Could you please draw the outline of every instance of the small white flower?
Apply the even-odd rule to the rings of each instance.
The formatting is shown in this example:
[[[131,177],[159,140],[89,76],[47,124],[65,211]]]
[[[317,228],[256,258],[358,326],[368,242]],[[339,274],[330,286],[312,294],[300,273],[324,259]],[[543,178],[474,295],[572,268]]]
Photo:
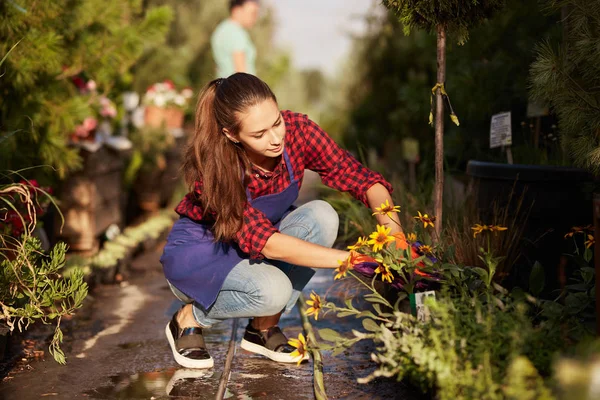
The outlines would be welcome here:
[[[186,100],[183,96],[179,95],[176,95],[174,99],[175,104],[179,106],[184,106],[186,104]]]
[[[165,96],[161,94],[159,94],[154,98],[153,103],[158,107],[163,107],[167,104],[167,100]]]

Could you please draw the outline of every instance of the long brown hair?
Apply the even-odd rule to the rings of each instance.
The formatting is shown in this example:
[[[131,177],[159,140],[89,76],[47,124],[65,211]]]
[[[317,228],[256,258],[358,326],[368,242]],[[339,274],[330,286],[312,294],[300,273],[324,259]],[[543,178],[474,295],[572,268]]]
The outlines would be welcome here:
[[[199,199],[205,214],[212,214],[215,218],[213,230],[216,241],[231,241],[240,229],[243,221],[243,213],[247,198],[245,188],[249,177],[250,163],[244,149],[227,138],[222,129],[226,129],[231,136],[237,136],[240,128],[239,115],[245,112],[251,107],[269,99],[276,101],[276,97],[266,83],[251,74],[237,73],[227,78],[220,78],[212,81],[204,87],[199,96],[195,118],[195,131],[186,149],[182,168],[186,182],[192,192],[197,181],[201,181],[203,186]]]

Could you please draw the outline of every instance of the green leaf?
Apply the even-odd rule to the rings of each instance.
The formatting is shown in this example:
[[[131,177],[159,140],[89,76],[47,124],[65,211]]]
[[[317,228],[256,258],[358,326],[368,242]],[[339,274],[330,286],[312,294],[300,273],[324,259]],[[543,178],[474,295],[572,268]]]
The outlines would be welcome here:
[[[376,303],[385,305],[389,307],[391,307],[391,306],[388,301],[382,298],[378,297],[373,297],[366,300],[370,302],[371,303]]]
[[[347,349],[344,347],[338,347],[334,349],[332,353],[332,356],[337,356]]]
[[[584,253],[583,257],[585,261],[589,263],[591,261],[593,254],[593,252],[591,248],[586,248],[584,252]]]
[[[358,314],[356,314],[356,318],[368,317],[372,318],[376,318],[377,316],[370,311],[363,311]]]
[[[481,279],[487,282],[488,277],[488,273],[485,269],[478,267],[472,267],[471,270],[476,273],[481,277]]]
[[[321,329],[317,330],[318,333],[321,339],[325,341],[334,342],[344,339],[339,333],[332,329],[328,328],[323,328],[325,329]]]
[[[342,318],[354,315],[356,315],[356,313],[351,311],[343,311],[338,313],[335,315],[339,318]]]
[[[545,274],[544,269],[540,262],[536,261],[533,266],[529,279],[529,287],[530,291],[533,295],[537,297],[542,291],[545,285]]]
[[[372,332],[376,332],[380,330],[380,328],[378,324],[373,320],[368,318],[366,318],[362,320],[362,324],[365,329],[366,330]]]

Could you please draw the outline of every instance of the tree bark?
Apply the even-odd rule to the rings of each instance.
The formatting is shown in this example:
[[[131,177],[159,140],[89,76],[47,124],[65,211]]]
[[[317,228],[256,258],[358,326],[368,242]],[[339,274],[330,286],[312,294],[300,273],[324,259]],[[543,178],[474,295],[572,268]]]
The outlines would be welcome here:
[[[597,320],[596,327],[597,335],[600,336],[600,315],[600,193],[594,193],[593,202],[594,231],[594,253],[595,275],[595,286],[596,308],[596,316]]]
[[[444,185],[444,145],[443,141],[444,127],[444,105],[442,93],[440,88],[438,88],[436,94],[435,136],[435,176],[434,199],[434,211],[436,219],[435,229],[437,234],[436,237],[439,238],[442,226],[443,191]],[[445,84],[446,66],[446,36],[445,27],[441,24],[437,26],[437,84]]]

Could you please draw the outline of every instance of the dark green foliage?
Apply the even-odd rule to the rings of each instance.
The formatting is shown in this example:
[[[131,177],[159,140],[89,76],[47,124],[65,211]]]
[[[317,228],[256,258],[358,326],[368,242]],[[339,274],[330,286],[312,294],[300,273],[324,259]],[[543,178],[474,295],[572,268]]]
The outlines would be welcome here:
[[[528,100],[527,83],[529,66],[535,56],[534,48],[540,38],[555,39],[558,35],[557,14],[546,16],[540,11],[536,0],[509,0],[504,10],[472,30],[469,41],[463,45],[449,43],[447,59],[447,89],[452,99],[453,106],[461,121],[460,127],[456,127],[447,119],[445,137],[445,156],[447,165],[451,171],[464,170],[467,160],[475,158],[485,160],[507,160],[499,150],[489,150],[490,119],[493,114],[511,110],[513,117],[513,142],[517,145],[530,144],[529,121],[526,116]],[[363,41],[356,43],[357,58],[365,60],[352,85],[349,98],[354,99],[350,105],[351,115],[343,141],[352,147],[357,143],[375,148],[381,152],[389,166],[397,164],[400,152],[399,139],[406,137],[418,138],[421,146],[420,181],[424,182],[433,174],[433,130],[427,124],[430,89],[436,82],[435,37],[422,31],[415,31],[409,36],[402,35],[402,25],[391,12]],[[530,145],[527,152],[515,153],[515,162],[527,163],[531,161],[532,153]]]
[[[63,278],[60,274],[65,263],[66,245],[59,242],[49,253],[45,254],[38,239],[26,234],[17,243],[17,248],[6,254],[14,254],[14,258],[4,258],[0,265],[0,303],[2,307],[2,320],[14,329],[15,325],[21,331],[26,330],[30,323],[39,320],[46,324],[55,324],[56,328],[50,344],[50,352],[58,363],[62,364],[66,362],[64,354],[59,346],[62,339],[62,333],[60,329],[60,321],[63,316],[71,314],[80,307],[88,291],[87,285],[83,280],[83,272],[77,268],[68,278]]]
[[[563,46],[559,47],[549,42],[539,44],[536,61],[531,66],[532,95],[536,98],[549,103],[558,117],[561,137],[563,146],[578,165],[589,169],[596,174],[600,173],[600,53],[598,45],[600,41],[600,2],[592,0],[567,0],[563,1],[548,1],[551,10],[558,11],[562,6],[567,16],[565,20]]]
[[[415,29],[423,29],[434,33],[438,25],[442,26],[448,34],[455,35],[459,42],[465,42],[469,35],[469,30],[482,21],[490,17],[498,10],[504,6],[505,0],[383,0],[383,4],[397,15],[404,26],[406,34]]]
[[[17,2],[0,2],[0,55],[4,56],[14,45],[18,43],[2,67],[2,77],[0,81],[0,141],[4,141],[0,153],[0,169],[17,169],[33,165],[52,165],[61,177],[79,166],[80,160],[76,150],[67,146],[68,133],[90,113],[90,106],[85,99],[78,96],[78,91],[70,79],[81,74],[95,81],[102,93],[108,93],[118,80],[127,79],[128,69],[146,50],[162,39],[171,17],[169,8],[155,8],[142,15],[141,0],[89,0],[45,1],[24,0]]]

